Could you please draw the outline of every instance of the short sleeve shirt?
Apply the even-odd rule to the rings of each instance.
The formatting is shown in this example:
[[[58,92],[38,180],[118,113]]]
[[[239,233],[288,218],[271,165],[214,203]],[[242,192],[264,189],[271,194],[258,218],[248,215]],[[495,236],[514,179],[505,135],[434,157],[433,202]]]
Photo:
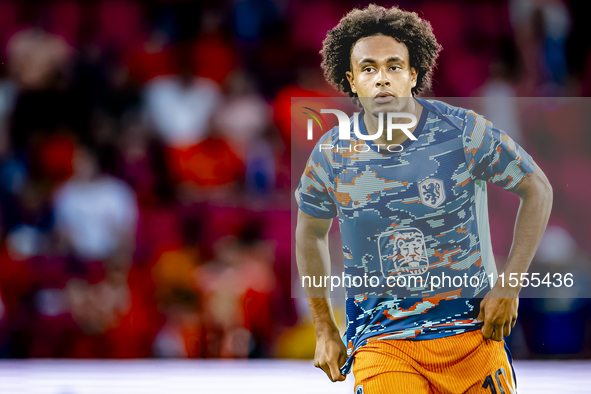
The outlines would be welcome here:
[[[510,191],[534,172],[534,163],[530,156],[504,132],[494,127],[490,121],[472,111],[438,101],[417,99],[424,108],[414,134],[416,140],[406,139],[401,152],[392,153],[356,137],[351,126],[350,140],[339,139],[338,127],[329,131],[318,141],[308,161],[295,194],[299,209],[313,217],[339,219],[346,276],[374,278],[371,285],[356,286],[349,282],[346,288],[347,331],[345,339],[349,357],[341,371],[348,374],[355,351],[368,342],[381,339],[421,340],[453,335],[480,328],[481,323],[476,322],[481,297],[490,289],[497,273],[491,246],[486,195],[486,183],[491,182]],[[473,278],[472,285],[456,286],[451,279],[458,277]],[[443,278],[452,278],[435,287],[429,285],[432,277]],[[392,288],[387,285],[388,278],[396,278],[402,285]],[[367,134],[361,115],[359,125],[361,133]],[[410,283],[410,277],[418,277],[422,281]]]

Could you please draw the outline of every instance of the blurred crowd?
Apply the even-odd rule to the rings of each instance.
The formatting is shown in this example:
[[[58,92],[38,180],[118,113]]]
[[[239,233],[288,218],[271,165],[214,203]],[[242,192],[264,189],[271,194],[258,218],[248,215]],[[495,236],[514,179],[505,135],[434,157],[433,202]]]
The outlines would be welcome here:
[[[0,357],[309,357],[314,351],[313,331],[300,300],[292,298],[291,204],[293,197],[290,170],[291,129],[290,112],[291,97],[324,97],[336,95],[323,79],[318,52],[327,30],[335,26],[344,13],[361,3],[348,0],[250,0],[213,2],[105,0],[0,1]],[[588,96],[591,92],[591,51],[581,3],[556,0],[427,1],[399,1],[400,7],[418,11],[431,23],[443,49],[429,97],[477,96],[510,98],[545,96]],[[514,135],[536,159],[555,185],[569,180],[570,189],[553,187],[557,194],[546,256],[556,256],[540,263],[561,264],[565,259],[589,265],[591,228],[590,183],[580,181],[591,172],[590,135],[574,132],[566,139],[563,126],[539,119],[515,128]],[[583,301],[566,305],[529,305],[530,322],[539,322],[553,313],[576,313],[584,328],[589,306]],[[491,219],[495,252],[504,257],[509,252],[512,224],[498,216]],[[534,339],[523,354],[567,353],[584,354],[590,334],[583,330],[580,340],[568,349],[537,347]],[[516,211],[516,199],[492,189],[491,210]],[[548,334],[557,329],[548,319]]]

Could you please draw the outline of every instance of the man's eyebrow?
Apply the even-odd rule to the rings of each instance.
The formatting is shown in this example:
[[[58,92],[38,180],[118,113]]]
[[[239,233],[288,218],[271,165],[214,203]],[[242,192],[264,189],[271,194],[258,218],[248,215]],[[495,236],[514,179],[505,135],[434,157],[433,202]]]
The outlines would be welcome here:
[[[403,59],[397,56],[393,56],[395,57],[391,57],[386,60],[387,63],[398,62],[402,62],[403,64],[404,60]],[[368,63],[377,63],[377,61],[373,59],[369,58],[363,58],[359,63],[359,64]]]

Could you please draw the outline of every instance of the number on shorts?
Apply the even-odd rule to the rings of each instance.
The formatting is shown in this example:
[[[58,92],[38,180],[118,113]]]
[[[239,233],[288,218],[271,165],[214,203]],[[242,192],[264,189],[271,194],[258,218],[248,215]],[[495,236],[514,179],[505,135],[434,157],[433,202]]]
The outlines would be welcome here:
[[[482,386],[484,388],[490,388],[492,394],[497,394],[497,391],[494,385],[491,375],[487,375],[489,376],[486,376],[485,380]]]
[[[500,394],[506,394],[501,384],[499,376],[502,375],[505,381],[511,392],[511,394],[515,394],[513,387],[509,383],[508,379],[504,370],[501,366],[495,373],[495,379],[500,392]],[[489,388],[492,394],[497,394],[497,390],[494,384],[493,380],[492,375],[487,375],[482,386],[485,389]]]

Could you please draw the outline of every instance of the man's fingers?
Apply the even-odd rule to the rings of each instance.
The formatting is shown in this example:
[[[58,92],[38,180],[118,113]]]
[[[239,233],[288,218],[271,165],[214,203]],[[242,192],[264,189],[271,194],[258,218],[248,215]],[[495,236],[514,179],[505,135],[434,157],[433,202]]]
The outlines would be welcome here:
[[[322,369],[329,379],[334,382],[339,381],[343,381],[347,378],[340,372],[340,367],[346,363],[347,357],[346,355],[347,351],[340,338],[332,340],[332,339],[327,340],[322,338],[318,341],[314,361],[315,367]]]
[[[339,357],[339,361],[338,362],[339,368],[343,366],[346,362],[347,358],[346,354],[342,353],[341,353]]]
[[[481,310],[476,320],[479,322],[485,321],[484,320],[484,315],[482,310]]]
[[[319,361],[320,360],[315,359],[314,362],[314,366],[317,368],[321,369],[329,378],[329,379],[333,380],[331,375],[330,370],[327,364],[327,363]]]
[[[503,335],[504,337],[508,337],[511,333],[511,323],[505,323],[504,327],[503,328]]]
[[[495,325],[493,331],[492,336],[491,334],[491,339],[495,341],[501,341],[503,338],[503,326],[499,325]]]
[[[342,375],[338,366],[336,360],[332,360],[328,362],[328,366],[330,371],[331,380],[334,382],[335,381],[341,381],[345,380],[345,376]]]
[[[334,378],[333,380],[330,370],[330,369],[326,363],[322,364],[318,367],[320,368],[324,371],[329,378],[330,380],[334,382]]]
[[[482,331],[483,338],[486,340],[491,338],[493,331],[493,327],[491,323],[486,321],[485,321],[481,331]]]
[[[481,302],[480,306],[480,310],[477,319],[477,321],[481,322],[485,320],[485,318],[484,313],[485,315],[484,306],[484,302]]]
[[[341,353],[339,357],[338,363],[339,369],[339,374],[340,372],[340,368],[345,364],[347,360],[347,356],[346,353]],[[341,381],[342,381],[346,380],[346,375],[342,375],[341,373],[342,378]]]
[[[323,370],[331,381],[334,382],[339,381],[343,381],[347,378],[341,374],[339,369],[334,362],[330,362],[328,363],[323,363],[318,366],[317,367]]]

